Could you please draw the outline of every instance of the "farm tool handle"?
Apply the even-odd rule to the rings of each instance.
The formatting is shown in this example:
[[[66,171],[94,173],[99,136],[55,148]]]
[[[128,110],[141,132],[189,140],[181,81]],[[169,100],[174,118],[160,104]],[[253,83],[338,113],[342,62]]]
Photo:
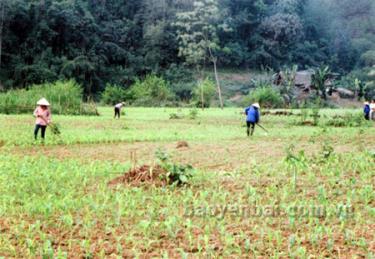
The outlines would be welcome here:
[[[266,132],[269,133],[269,131],[264,128],[261,124],[258,123],[256,124]]]

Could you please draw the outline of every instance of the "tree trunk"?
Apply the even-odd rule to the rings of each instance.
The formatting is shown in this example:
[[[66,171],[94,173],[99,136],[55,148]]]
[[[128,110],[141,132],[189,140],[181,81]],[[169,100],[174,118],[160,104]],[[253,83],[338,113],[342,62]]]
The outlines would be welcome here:
[[[199,78],[199,84],[201,87],[200,86],[201,94],[201,107],[203,111],[204,109],[204,91],[202,82]]]
[[[202,82],[203,75],[202,74],[202,68],[201,70],[197,64],[196,70],[197,68],[197,75],[199,75],[198,81],[197,81],[199,88],[200,86],[200,90],[201,106],[202,110],[204,110],[204,94]]]
[[[220,105],[221,109],[225,108],[223,106],[223,101],[221,92],[221,88],[218,74],[217,69],[217,59],[216,57],[212,57],[212,61],[214,66],[214,71],[216,83],[219,97]]]

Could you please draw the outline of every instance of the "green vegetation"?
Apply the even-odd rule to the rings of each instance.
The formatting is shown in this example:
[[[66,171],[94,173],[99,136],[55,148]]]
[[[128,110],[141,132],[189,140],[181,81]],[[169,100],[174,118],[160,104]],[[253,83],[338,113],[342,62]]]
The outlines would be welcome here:
[[[193,167],[190,165],[181,165],[171,162],[170,159],[169,155],[165,152],[159,149],[156,153],[156,157],[159,159],[161,167],[167,172],[166,177],[168,178],[167,180],[170,184],[179,186],[184,185],[189,183],[193,176]]]
[[[361,113],[345,113],[344,115],[340,116],[333,116],[335,117],[329,119],[326,123],[326,125],[330,126],[339,127],[352,127],[371,126],[372,124],[373,123],[363,120],[363,114]]]
[[[361,106],[363,101],[375,98],[375,0],[278,0],[34,0],[0,0],[0,258],[330,258],[352,257],[374,258],[375,144],[374,121],[365,121]],[[48,125],[46,139],[34,139],[35,118],[31,115],[38,100],[44,96],[51,103],[52,123]],[[254,137],[246,136],[244,107],[256,102],[261,104],[261,124],[256,124]],[[125,101],[120,120],[113,118],[113,105]],[[356,109],[324,109],[327,107],[352,107]],[[96,103],[106,106],[97,108]]]
[[[326,83],[327,81],[330,77],[331,72],[329,67],[327,66],[325,67],[323,67],[317,68],[312,76],[312,85],[314,85],[318,91],[317,92],[319,98],[321,96],[325,101],[327,98],[327,92]]]
[[[197,107],[210,107],[211,104],[216,93],[215,85],[211,80],[207,79],[206,79],[202,82],[198,82],[198,85],[194,88],[193,93],[193,100],[195,103]]]
[[[261,107],[270,108],[281,107],[283,103],[282,97],[281,96],[278,90],[277,90],[270,85],[265,84],[261,86],[259,86],[250,92],[248,96],[244,98],[243,103],[244,106],[247,106],[251,104],[256,102],[260,103]]]
[[[26,90],[27,89],[15,90],[11,90],[5,93],[0,93],[0,113],[10,114],[31,113],[35,107],[38,100],[44,97],[48,99],[53,104],[51,107],[53,113],[58,114],[87,115],[97,115],[97,111],[94,104],[84,104],[82,98],[82,90],[80,86],[72,80],[68,81],[58,81],[52,84],[35,85]]]
[[[44,145],[32,141],[33,119],[25,115],[0,115],[0,203],[0,256],[9,257],[126,257],[216,257],[267,256],[304,257],[315,256],[337,257],[342,251],[370,258],[374,256],[372,235],[374,190],[373,181],[375,170],[373,160],[374,134],[365,124],[354,127],[308,126],[294,126],[290,123],[295,116],[263,116],[262,123],[270,132],[266,137],[258,127],[253,138],[247,138],[240,109],[207,109],[200,111],[196,121],[186,117],[179,120],[169,120],[169,115],[176,108],[126,108],[126,117],[121,120],[112,120],[112,108],[100,108],[101,117],[55,115],[54,120],[60,124],[61,136],[53,136],[48,129]],[[121,184],[109,186],[109,182],[136,165],[153,164],[156,150],[164,150],[157,155],[180,182],[188,181],[188,185],[158,187],[147,185],[136,187]],[[320,124],[336,115],[357,114],[356,110],[320,110]],[[176,141],[186,140],[190,146],[176,150]],[[180,164],[191,164],[195,169],[193,176],[189,167],[181,167]],[[180,109],[186,115],[191,109]],[[295,114],[302,113],[298,110],[291,111]]]
[[[106,105],[115,105],[127,99],[127,95],[126,90],[118,86],[107,85],[104,92],[101,95],[101,102]]]
[[[137,80],[131,87],[129,91],[129,95],[130,101],[133,101],[135,106],[145,106],[149,107],[156,106],[162,106],[167,104],[168,100],[171,100],[172,96],[168,83],[163,79],[154,75],[148,75],[143,81]]]
[[[210,71],[217,90],[218,104],[225,103],[225,92],[220,74],[223,69],[238,70],[264,70],[279,71],[297,64],[300,70],[328,65],[332,71],[344,76],[353,71],[362,71],[361,81],[366,84],[368,80],[366,72],[374,65],[374,31],[375,3],[371,0],[361,0],[354,7],[351,0],[263,0],[249,1],[199,0],[189,1],[149,0],[131,1],[109,0],[94,4],[86,0],[47,0],[39,1],[17,0],[1,0],[0,5],[0,90],[6,90],[65,79],[74,79],[82,86],[84,95],[97,100],[108,84],[126,89],[151,73],[164,78],[170,85],[178,100],[190,99],[189,94],[197,80],[206,78],[205,72]],[[223,100],[219,99],[221,91]]]

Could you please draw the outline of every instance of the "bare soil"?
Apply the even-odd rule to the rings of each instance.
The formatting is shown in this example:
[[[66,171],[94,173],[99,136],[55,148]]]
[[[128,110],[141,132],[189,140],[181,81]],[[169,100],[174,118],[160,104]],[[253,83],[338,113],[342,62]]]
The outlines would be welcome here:
[[[179,141],[177,144],[176,148],[178,149],[183,148],[188,148],[189,146],[189,144],[185,141]]]
[[[168,180],[167,171],[159,165],[154,166],[145,165],[135,168],[116,178],[112,180],[107,185],[111,187],[123,184],[137,187],[140,186],[166,186],[168,183],[167,178]]]
[[[11,152],[16,155],[23,156],[45,156],[55,158],[60,160],[69,159],[77,159],[85,163],[90,163],[93,161],[110,161],[124,163],[135,160],[137,165],[152,164],[155,160],[155,153],[160,147],[173,156],[173,161],[184,164],[189,164],[198,169],[212,171],[230,171],[238,169],[255,161],[258,163],[274,161],[274,162],[281,161],[285,155],[286,142],[274,137],[270,137],[262,140],[254,140],[250,138],[246,138],[227,140],[215,143],[209,143],[193,141],[188,144],[189,148],[176,148],[176,143],[170,142],[141,142],[129,143],[125,142],[110,144],[81,144],[65,146],[37,146],[30,148],[24,148],[20,147],[14,148]],[[307,155],[313,155],[321,151],[321,147],[318,141],[312,144],[307,136],[303,138],[290,140],[294,143],[298,141],[298,149],[305,150]],[[339,138],[330,140],[335,152],[340,153],[353,152],[361,148],[360,143],[355,143],[351,142],[345,143]],[[375,145],[375,140],[368,139],[365,146],[371,146]]]

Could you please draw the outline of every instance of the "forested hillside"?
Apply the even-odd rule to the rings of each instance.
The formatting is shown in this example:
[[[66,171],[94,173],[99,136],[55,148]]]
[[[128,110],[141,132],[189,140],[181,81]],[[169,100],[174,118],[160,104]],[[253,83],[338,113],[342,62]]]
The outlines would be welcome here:
[[[152,73],[162,77],[171,82],[189,81],[195,70],[213,69],[213,62],[220,69],[278,69],[295,64],[301,69],[325,65],[329,65],[333,71],[345,75],[353,71],[360,71],[366,75],[368,69],[375,64],[375,2],[371,0],[165,0],[141,0],[137,1],[117,0],[0,0],[0,69],[1,88],[26,87],[31,84],[35,84],[73,78],[84,86],[85,95],[94,96],[104,89],[107,84],[117,85],[126,88],[140,78]],[[184,90],[174,90],[182,95]]]

